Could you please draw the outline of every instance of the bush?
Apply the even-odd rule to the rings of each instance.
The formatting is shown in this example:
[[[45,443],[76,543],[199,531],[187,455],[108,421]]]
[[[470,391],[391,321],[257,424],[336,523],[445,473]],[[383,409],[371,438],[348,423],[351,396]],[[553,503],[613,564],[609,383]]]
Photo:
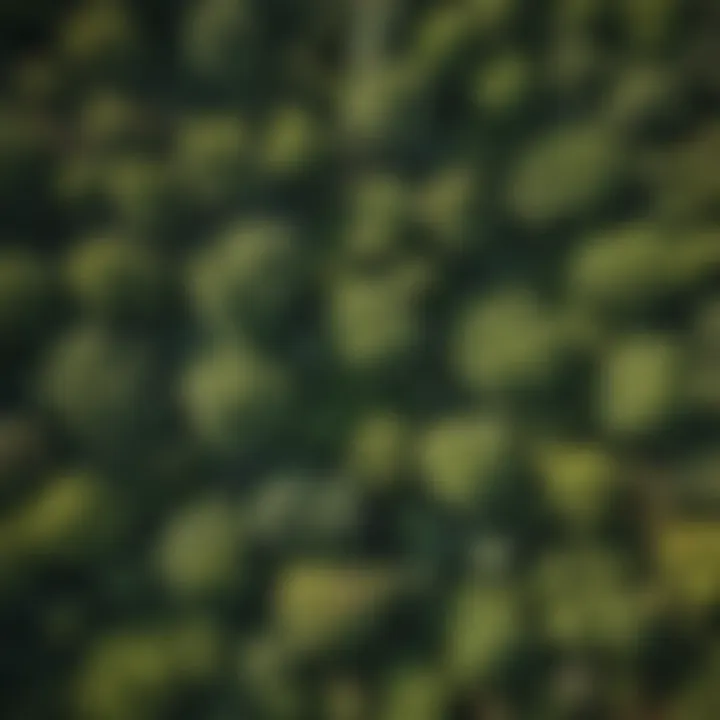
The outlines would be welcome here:
[[[101,0],[101,2],[83,2],[67,19],[61,31],[60,43],[61,57],[79,77],[98,77],[113,80],[126,76],[129,69],[138,62],[141,49],[141,42],[136,24],[124,4],[115,0]]]
[[[362,631],[377,620],[378,616],[397,593],[402,579],[395,574],[380,568],[303,564],[287,567],[279,577],[275,595],[276,627],[290,646],[307,652],[321,646],[340,643],[356,631]]]
[[[521,56],[509,54],[493,60],[488,66],[481,69],[476,78],[473,88],[473,98],[480,109],[492,117],[507,117],[519,109],[525,99],[529,86],[529,73],[530,69],[527,60]]]
[[[216,328],[222,333],[233,333],[251,330],[263,325],[274,324],[283,319],[298,297],[303,283],[303,258],[300,252],[299,241],[292,229],[276,220],[256,220],[235,224],[225,231],[192,262],[189,271],[189,287],[198,316],[207,326]]]
[[[413,266],[405,266],[387,276],[376,278],[354,275],[338,276],[331,289],[330,304],[330,328],[334,348],[339,362],[352,370],[375,372],[389,370],[408,358],[423,339],[422,312],[422,267],[417,282],[421,283],[421,288],[412,287],[416,282]]]
[[[263,167],[270,176],[279,178],[292,177],[302,173],[307,166],[317,159],[321,152],[323,141],[320,135],[318,124],[309,113],[298,107],[280,108],[271,118],[262,140],[260,154]]]
[[[642,596],[635,587],[627,582],[623,565],[608,552],[579,550],[547,556],[537,569],[537,590],[542,598],[545,628],[548,638],[562,647],[573,649],[602,649],[630,657],[642,632],[647,618]]]
[[[514,446],[512,433],[502,421],[492,417],[459,416],[455,418],[446,418],[429,428],[419,441],[417,449],[421,473],[431,495],[439,501],[457,509],[469,509],[482,500],[493,486],[503,481],[514,466]]]
[[[355,189],[351,197],[351,212],[345,247],[350,258],[359,260],[394,257],[403,246],[408,226],[409,212],[409,193],[403,182],[398,178],[386,176],[370,176],[362,180]]]
[[[629,338],[610,351],[605,361],[600,384],[598,402],[599,417],[603,426],[611,435],[628,438],[638,438],[662,430],[668,422],[677,418],[677,414],[682,408],[682,381],[683,375],[682,354],[674,341],[663,337],[640,336]]]
[[[253,66],[250,63],[253,56],[250,51],[252,47],[256,30],[251,4],[245,0],[204,0],[192,6],[187,14],[181,36],[184,57],[188,67],[201,78],[217,83],[222,87],[230,88],[239,80],[246,79]]]
[[[238,523],[238,518],[231,505],[219,499],[211,498],[181,510],[169,520],[160,538],[157,550],[157,566],[160,577],[169,591],[182,598],[206,598],[230,591],[243,575],[242,537]]]
[[[620,160],[622,151],[617,140],[604,127],[584,124],[555,131],[537,140],[520,159],[511,175],[508,190],[508,208],[522,222],[530,228],[543,228],[560,221],[579,217],[596,208],[617,185],[622,167]]]
[[[391,675],[385,695],[380,717],[384,720],[401,720],[410,717],[420,720],[439,720],[443,718],[447,701],[447,691],[437,669],[429,667],[417,666],[401,667]]]
[[[44,402],[57,416],[71,434],[96,447],[121,446],[131,438],[140,439],[158,410],[152,366],[145,348],[136,344],[121,342],[106,331],[90,326],[77,328],[61,338],[50,353],[39,380],[39,393]]]
[[[114,216],[130,230],[153,239],[164,237],[175,224],[174,220],[179,215],[182,219],[182,210],[178,208],[179,194],[177,179],[173,177],[171,169],[165,161],[151,158],[130,156],[108,164],[103,174],[101,185],[107,204]]]
[[[360,422],[353,435],[348,455],[348,470],[351,475],[359,478],[373,488],[386,488],[396,485],[407,471],[410,458],[411,430],[401,417],[390,413],[371,414]]]
[[[77,472],[51,479],[47,484],[38,488],[30,498],[2,523],[3,564],[8,562],[12,569],[21,571],[34,568],[46,569],[48,565],[76,562],[95,557],[115,536],[120,518],[117,506],[113,507],[113,497],[107,484],[101,479],[86,473]]]
[[[53,279],[50,269],[42,259],[27,251],[4,248],[0,253],[0,340],[6,349],[24,345],[40,336],[50,319],[53,300]]]
[[[159,258],[147,247],[139,243],[110,235],[106,237],[94,237],[75,245],[67,262],[67,280],[71,291],[83,311],[88,317],[105,321],[124,317],[146,319],[156,316],[161,306],[165,282]]]
[[[0,636],[8,662],[0,662],[0,718],[100,720],[300,720],[537,718],[673,716],[683,720],[715,718],[712,693],[720,580],[716,550],[720,355],[716,286],[720,276],[717,22],[709,1],[643,0],[456,0],[449,2],[234,0],[6,0],[0,4],[0,442]]]
[[[520,612],[517,595],[507,587],[475,587],[471,585],[459,589],[448,610],[447,628],[446,660],[451,679],[462,686],[469,684],[481,684],[490,680],[511,653],[522,634]]]
[[[575,445],[568,443],[555,443],[541,449],[539,463],[546,493],[552,506],[566,523],[583,528],[596,527],[598,522],[606,517],[620,488],[617,465],[612,456],[601,447]]]
[[[478,236],[473,214],[477,212],[477,204],[482,202],[482,189],[474,170],[463,165],[457,165],[442,169],[419,187],[414,199],[413,206],[416,221],[428,234],[433,246],[442,252],[459,253],[482,242],[483,238]]]
[[[564,345],[560,324],[538,299],[525,290],[509,288],[472,302],[461,312],[452,347],[454,366],[459,382],[471,392],[504,392],[540,388],[551,379],[563,355]]]
[[[176,143],[176,164],[179,185],[187,192],[190,201],[201,206],[221,205],[238,197],[251,166],[251,141],[245,122],[230,114],[207,114],[184,120],[178,129]]]
[[[237,344],[228,344],[209,349],[188,367],[181,381],[180,395],[190,424],[201,440],[210,446],[224,452],[244,452],[265,441],[282,422],[288,405],[290,386],[286,372],[250,347]]]
[[[673,286],[671,276],[673,260],[671,246],[658,230],[650,225],[635,225],[620,228],[615,231],[588,239],[579,245],[569,267],[569,289],[572,300],[599,310],[617,310],[640,309],[664,297]]]

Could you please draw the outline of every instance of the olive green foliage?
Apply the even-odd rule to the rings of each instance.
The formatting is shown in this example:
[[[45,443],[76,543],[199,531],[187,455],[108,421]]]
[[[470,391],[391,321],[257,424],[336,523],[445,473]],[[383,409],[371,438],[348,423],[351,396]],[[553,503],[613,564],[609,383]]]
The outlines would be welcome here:
[[[719,717],[720,501],[720,65],[717,2],[701,0],[2,0],[0,12],[0,719],[20,720],[714,720]]]
[[[190,283],[199,317],[209,327],[217,326],[219,330],[226,333],[251,328],[253,324],[274,322],[282,318],[297,297],[302,277],[301,267],[304,260],[300,248],[300,239],[295,237],[290,229],[277,222],[260,220],[239,223],[209,245],[192,264]]]
[[[470,391],[507,390],[537,386],[548,381],[562,355],[564,344],[562,331],[551,310],[542,307],[541,301],[529,292],[510,287],[499,292],[486,295],[480,301],[471,303],[465,313],[461,313],[455,345],[450,348],[457,370],[458,378]]]
[[[532,227],[542,227],[568,218],[579,212],[591,211],[602,201],[618,179],[621,168],[622,149],[616,137],[611,134],[601,125],[583,124],[576,126],[562,127],[532,144],[520,161],[511,178],[509,190],[509,204],[519,219]]]
[[[288,402],[290,389],[287,376],[283,369],[252,349],[235,343],[216,347],[210,346],[204,355],[193,361],[181,380],[181,392],[188,418],[195,429],[199,438],[213,446],[230,450],[263,438],[276,427]]]

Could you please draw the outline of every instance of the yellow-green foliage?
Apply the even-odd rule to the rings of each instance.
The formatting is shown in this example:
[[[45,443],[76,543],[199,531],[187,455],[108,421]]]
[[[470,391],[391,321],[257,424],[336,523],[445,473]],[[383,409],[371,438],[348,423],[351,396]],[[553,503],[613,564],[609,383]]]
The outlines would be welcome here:
[[[375,621],[378,616],[402,587],[403,577],[389,568],[337,566],[324,563],[290,565],[279,575],[274,598],[276,624],[286,642],[301,650],[310,650],[347,637],[348,633],[361,632]]]
[[[422,340],[422,310],[421,303],[426,282],[424,267],[405,264],[395,271],[377,278],[354,274],[338,275],[334,279],[329,299],[330,309],[329,323],[335,350],[339,361],[352,369],[371,370],[388,368],[408,358]]]
[[[446,650],[448,671],[457,682],[464,683],[476,678],[481,680],[488,679],[513,650],[513,645],[522,635],[520,608],[518,604],[519,596],[512,588],[491,586],[487,587],[470,585],[460,588],[448,609],[447,643]]]
[[[622,168],[622,151],[616,139],[603,125],[583,124],[578,126],[564,127],[538,139],[519,160],[511,177],[508,193],[508,205],[521,221],[531,227],[542,227],[554,222],[581,215],[603,200]]]
[[[74,0],[3,0],[0,7],[0,712],[1,720],[517,720],[622,719],[716,720],[717,668],[720,369],[720,155],[718,22],[713,0]]]
[[[457,371],[458,379],[471,391],[502,390],[540,386],[549,380],[563,349],[564,344],[561,329],[552,312],[542,306],[539,300],[526,290],[510,288],[481,298],[461,313],[451,357]]]
[[[444,717],[444,710],[446,703],[446,691],[443,684],[442,673],[439,668],[419,665],[400,666],[390,677],[383,700],[381,715],[382,720],[402,720],[409,717],[417,718],[417,720],[439,720]]]
[[[160,574],[169,590],[180,596],[211,596],[236,585],[242,576],[242,537],[237,515],[231,506],[219,499],[211,498],[181,511],[170,519],[159,540],[156,558]]]
[[[619,341],[617,346],[609,351],[602,374],[598,402],[601,422],[610,433],[624,435],[642,434],[651,431],[669,419],[682,407],[682,384],[684,377],[681,350],[665,337],[639,336]]]
[[[575,445],[563,443],[548,443],[540,447],[538,453],[538,464],[549,502],[566,523],[583,527],[592,527],[606,516],[614,497],[621,486],[617,464],[612,456],[601,448],[590,445]]]
[[[212,446],[227,450],[240,449],[246,444],[270,431],[278,423],[287,404],[289,391],[288,380],[284,370],[246,344],[227,344],[210,349],[187,369],[182,382],[182,395],[189,420],[201,438]]]
[[[401,417],[391,413],[377,412],[362,418],[354,432],[348,452],[350,472],[373,487],[385,488],[396,484],[401,480],[410,460],[410,454],[412,431]]]
[[[165,280],[159,260],[150,249],[138,243],[111,236],[91,238],[77,243],[67,261],[67,281],[71,291],[89,317],[110,318],[128,314],[148,317],[157,311]]]
[[[483,496],[499,482],[506,478],[513,459],[513,442],[512,433],[502,420],[493,417],[475,416],[459,416],[455,418],[448,418],[429,428],[418,441],[417,448],[420,471],[432,495],[442,502],[458,508],[471,507],[475,502],[482,501]]]
[[[72,432],[93,441],[107,441],[138,429],[141,423],[153,410],[151,397],[152,381],[147,355],[140,345],[121,343],[106,330],[88,325],[76,329],[61,338],[51,351],[39,379],[39,393],[48,406]]]
[[[245,327],[250,319],[254,318],[268,322],[288,308],[294,301],[302,279],[302,255],[291,229],[276,221],[259,220],[242,222],[226,231],[204,250],[191,267],[189,283],[198,314],[208,326],[228,330]]]
[[[641,225],[620,228],[586,240],[579,248],[569,267],[569,290],[573,300],[601,310],[607,309],[640,307],[660,297],[670,288],[674,262],[672,244],[665,239],[659,229],[650,225]]]
[[[239,187],[249,169],[251,150],[251,140],[246,126],[242,119],[230,115],[217,114],[190,117],[179,126],[177,133],[176,165],[180,184],[186,188],[191,200],[203,203],[213,203],[224,202],[236,196]]]

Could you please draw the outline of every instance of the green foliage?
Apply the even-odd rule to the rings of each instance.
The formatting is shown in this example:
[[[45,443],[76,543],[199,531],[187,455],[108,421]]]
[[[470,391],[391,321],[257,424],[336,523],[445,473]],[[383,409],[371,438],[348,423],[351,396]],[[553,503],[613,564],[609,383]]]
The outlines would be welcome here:
[[[685,520],[664,523],[657,535],[656,557],[661,571],[662,581],[685,606],[696,609],[711,608],[720,596],[720,574],[718,570],[718,557],[720,553],[720,534],[714,522]]]
[[[674,238],[674,242],[669,251],[672,255],[673,261],[671,265],[670,273],[675,286],[686,291],[696,286],[710,282],[720,266],[720,236],[717,229],[713,226],[702,228],[680,233]]]
[[[193,202],[212,205],[225,202],[238,196],[238,190],[248,171],[251,154],[251,140],[246,126],[243,121],[232,115],[217,114],[189,118],[182,123],[177,132],[176,166],[181,186],[185,188]]]
[[[150,317],[158,311],[163,292],[164,279],[159,259],[146,246],[112,236],[93,238],[75,245],[67,262],[67,279],[72,293],[88,316],[103,319],[112,319],[122,317]]]
[[[681,4],[674,0],[629,0],[628,2],[618,4],[617,9],[623,29],[631,46],[639,50],[652,50],[668,42],[673,37]]]
[[[523,288],[516,289],[511,287],[471,302],[461,315],[454,340],[452,361],[459,381],[472,392],[503,391],[540,387],[550,379],[562,355],[565,344],[560,324],[547,308],[543,307],[539,299]]]
[[[215,327],[224,332],[241,330],[256,326],[260,323],[271,323],[282,317],[296,299],[303,280],[301,247],[291,228],[276,220],[241,221],[223,232],[191,265],[189,283],[198,315],[208,327]]]
[[[128,629],[102,639],[89,652],[86,664],[81,668],[76,686],[75,703],[79,716],[85,718],[103,717],[109,720],[125,720],[156,717],[170,708],[173,695],[180,687],[200,684],[214,664],[214,646],[216,642],[208,629],[201,626],[180,627],[173,628]],[[189,658],[186,649],[189,640],[194,655]],[[205,662],[198,662],[205,654]]]
[[[313,496],[313,488],[309,480],[304,477],[288,476],[280,476],[264,480],[248,507],[244,521],[247,523],[250,537],[256,542],[262,545],[288,547],[293,545],[309,523],[308,514]]]
[[[74,434],[96,444],[118,443],[141,432],[156,410],[153,401],[153,378],[150,363],[145,349],[135,344],[120,342],[106,331],[90,326],[77,328],[61,338],[51,351],[39,379],[40,396]]]
[[[621,653],[631,653],[642,629],[645,615],[642,594],[625,580],[624,569],[618,559],[607,553],[590,549],[563,552],[546,557],[537,569],[537,589],[544,607],[545,632],[559,644],[576,648],[604,648]]]
[[[446,418],[428,429],[417,443],[418,459],[422,475],[432,495],[441,502],[460,509],[473,507],[496,484],[506,478],[513,466],[513,437],[511,431],[502,421],[492,417],[459,416],[455,418]]]
[[[416,52],[419,56],[423,65],[429,73],[436,72],[444,67],[459,51],[467,41],[473,27],[467,23],[467,14],[459,7],[446,6],[439,7],[431,12],[419,24],[416,40]]]
[[[655,119],[670,111],[674,103],[679,102],[676,80],[674,76],[660,67],[650,64],[638,63],[636,67],[632,66],[622,72],[609,94],[607,111],[610,119],[621,127],[629,131],[642,129],[647,122]]]
[[[225,451],[242,451],[263,440],[277,428],[287,407],[290,389],[288,374],[248,345],[236,343],[212,347],[190,364],[184,374],[181,384],[181,396],[190,423],[200,438],[210,446]]]
[[[44,57],[37,56],[24,59],[12,69],[12,87],[17,93],[19,104],[37,108],[52,106],[58,99],[66,88],[67,78],[57,64]]]
[[[37,480],[47,461],[47,439],[43,430],[37,423],[28,418],[18,417],[12,417],[0,423],[0,499],[19,487],[32,483]]]
[[[352,369],[363,371],[373,371],[391,368],[407,358],[415,350],[422,339],[422,301],[428,280],[424,266],[407,263],[381,277],[370,277],[354,274],[338,275],[334,280],[329,300],[330,306],[330,328],[334,345],[339,361]]]
[[[517,595],[511,588],[474,586],[470,585],[459,589],[448,610],[446,660],[449,673],[456,682],[463,684],[489,680],[511,652],[521,636],[521,618]]]
[[[310,114],[301,108],[291,106],[278,110],[271,118],[261,143],[261,162],[271,176],[280,178],[291,177],[301,172],[316,159],[323,146],[323,139],[320,135],[318,124]]]
[[[407,189],[399,178],[384,176],[371,176],[366,178],[356,187],[352,197],[351,215],[345,247],[349,256],[361,260],[368,258],[386,257],[401,248],[407,228],[409,209],[409,194]]]
[[[42,332],[43,325],[49,318],[49,311],[53,299],[52,277],[48,268],[41,258],[28,251],[22,250],[3,249],[0,253],[0,342],[6,347],[32,339]]]
[[[61,31],[60,48],[64,60],[74,69],[84,74],[109,73],[113,75],[119,70],[125,70],[129,63],[136,61],[140,47],[140,40],[136,26],[125,4],[116,0],[106,0],[92,1],[88,0],[79,5],[73,14],[69,16]]]
[[[189,68],[200,76],[230,86],[234,82],[247,76],[249,69],[250,49],[254,40],[255,24],[253,20],[252,4],[244,0],[203,0],[192,5],[186,17],[181,37],[184,56]]]
[[[473,96],[479,108],[491,115],[502,117],[514,112],[520,107],[529,86],[529,65],[526,59],[517,55],[510,54],[493,59],[490,64],[480,70],[473,88]]]
[[[690,342],[690,369],[689,392],[692,402],[698,406],[710,409],[720,407],[720,333],[720,301],[713,299],[700,308],[696,316]]]
[[[20,112],[15,112],[0,105],[0,189],[4,197],[27,204],[29,198],[23,196],[23,192],[35,190],[43,170],[52,158],[51,146],[46,128],[36,118]]]
[[[179,198],[178,184],[165,161],[144,157],[128,157],[110,163],[102,180],[103,191],[109,205],[123,223],[129,228],[141,234],[162,236],[162,232],[170,225],[171,218],[181,212],[177,205]]]
[[[489,37],[500,35],[510,27],[520,9],[520,3],[516,0],[467,0],[468,16],[474,26]]]
[[[574,30],[566,31],[561,31],[549,53],[547,74],[549,89],[564,98],[570,97],[583,92],[587,92],[589,88],[597,85],[606,67],[606,61],[599,50],[586,33]],[[587,168],[588,173],[593,166],[592,162]]]
[[[650,225],[637,225],[618,228],[614,231],[588,239],[580,245],[569,266],[569,290],[573,300],[601,310],[640,308],[661,297],[672,287],[672,268],[674,262],[670,245],[657,228]]]
[[[419,187],[413,202],[415,221],[428,233],[431,240],[441,251],[455,253],[460,252],[481,240],[475,234],[472,222],[472,215],[482,200],[482,189],[475,170],[464,165],[452,166],[443,169]]]
[[[444,716],[444,712],[446,704],[446,693],[440,673],[434,667],[414,666],[401,667],[391,675],[385,696],[380,717],[384,720],[400,720],[411,717],[420,720],[441,720]]]
[[[74,473],[54,478],[42,487],[11,515],[0,522],[0,572],[8,571],[15,572],[39,566],[43,567],[55,561],[77,561],[100,551],[113,537],[118,527],[119,507],[113,505],[112,493],[103,481],[86,473]]]
[[[580,216],[596,207],[607,195],[617,181],[621,167],[622,152],[617,140],[605,127],[586,123],[555,130],[538,140],[520,159],[511,175],[508,190],[508,207],[525,224],[532,228],[541,228],[565,219]]]
[[[181,511],[169,521],[161,536],[157,550],[157,560],[160,574],[169,590],[177,595],[190,598],[216,595],[231,590],[242,576],[242,541],[237,515],[231,506],[219,499],[210,498]]]
[[[280,640],[272,636],[262,636],[252,639],[241,647],[238,658],[237,667],[240,685],[250,697],[253,706],[266,717],[279,720],[295,717],[302,711],[303,703],[297,688],[297,683],[293,681],[291,656]]]
[[[553,443],[541,448],[538,454],[538,465],[544,481],[545,490],[551,504],[565,522],[581,528],[594,527],[598,521],[606,517],[609,507],[619,488],[618,470],[614,458],[600,447],[577,445],[566,443]]]
[[[115,92],[99,91],[85,102],[80,113],[79,126],[85,143],[99,152],[119,152],[133,148],[143,136],[143,119],[140,107],[132,99]]]
[[[395,486],[402,478],[409,462],[409,452],[411,445],[411,430],[401,417],[391,413],[378,413],[369,415],[360,421],[353,434],[348,452],[348,468],[352,476],[356,476],[373,488],[386,488]]]
[[[692,139],[678,145],[663,158],[657,176],[657,204],[667,216],[685,221],[697,218],[703,220],[716,204],[720,193],[720,173],[712,160],[720,144],[720,126],[713,123],[701,129]]]
[[[694,718],[715,717],[720,710],[720,698],[716,681],[720,668],[717,648],[713,648],[708,663],[708,669],[698,677],[692,679],[688,686],[673,704],[670,717],[674,720],[680,720],[680,718]]]
[[[717,22],[707,0],[454,0],[450,2],[296,0],[6,0],[0,3],[0,551],[0,717],[10,720],[237,720],[466,720],[470,717],[611,720],[659,715],[668,720],[715,718],[716,624],[720,585],[717,424],[720,411],[720,221]]]
[[[274,601],[276,627],[290,647],[305,651],[340,642],[356,631],[365,632],[400,589],[403,578],[390,569],[370,567],[334,566],[324,563],[304,564],[287,566],[279,576]]]
[[[638,437],[662,429],[663,424],[682,408],[683,359],[679,348],[666,338],[649,336],[630,337],[610,351],[606,359],[599,388],[599,409],[601,422],[608,432],[623,437]]]
[[[356,535],[362,523],[362,494],[352,485],[339,478],[320,478],[311,474],[297,476],[281,474],[275,477],[266,478],[246,507],[243,515],[248,526],[250,536],[259,547],[283,553],[289,551],[329,553],[342,548]]]
[[[368,694],[364,689],[361,683],[352,679],[342,678],[338,680],[332,680],[327,683],[321,702],[321,706],[326,716],[336,720],[361,720],[366,717],[369,710]]]

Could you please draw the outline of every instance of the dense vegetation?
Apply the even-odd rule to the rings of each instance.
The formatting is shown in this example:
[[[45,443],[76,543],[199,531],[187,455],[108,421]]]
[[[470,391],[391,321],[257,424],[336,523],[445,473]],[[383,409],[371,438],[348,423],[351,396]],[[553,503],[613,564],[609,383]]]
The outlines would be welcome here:
[[[720,717],[720,64],[720,8],[711,0],[75,0],[4,0],[0,5],[0,710],[3,720],[710,720]]]

